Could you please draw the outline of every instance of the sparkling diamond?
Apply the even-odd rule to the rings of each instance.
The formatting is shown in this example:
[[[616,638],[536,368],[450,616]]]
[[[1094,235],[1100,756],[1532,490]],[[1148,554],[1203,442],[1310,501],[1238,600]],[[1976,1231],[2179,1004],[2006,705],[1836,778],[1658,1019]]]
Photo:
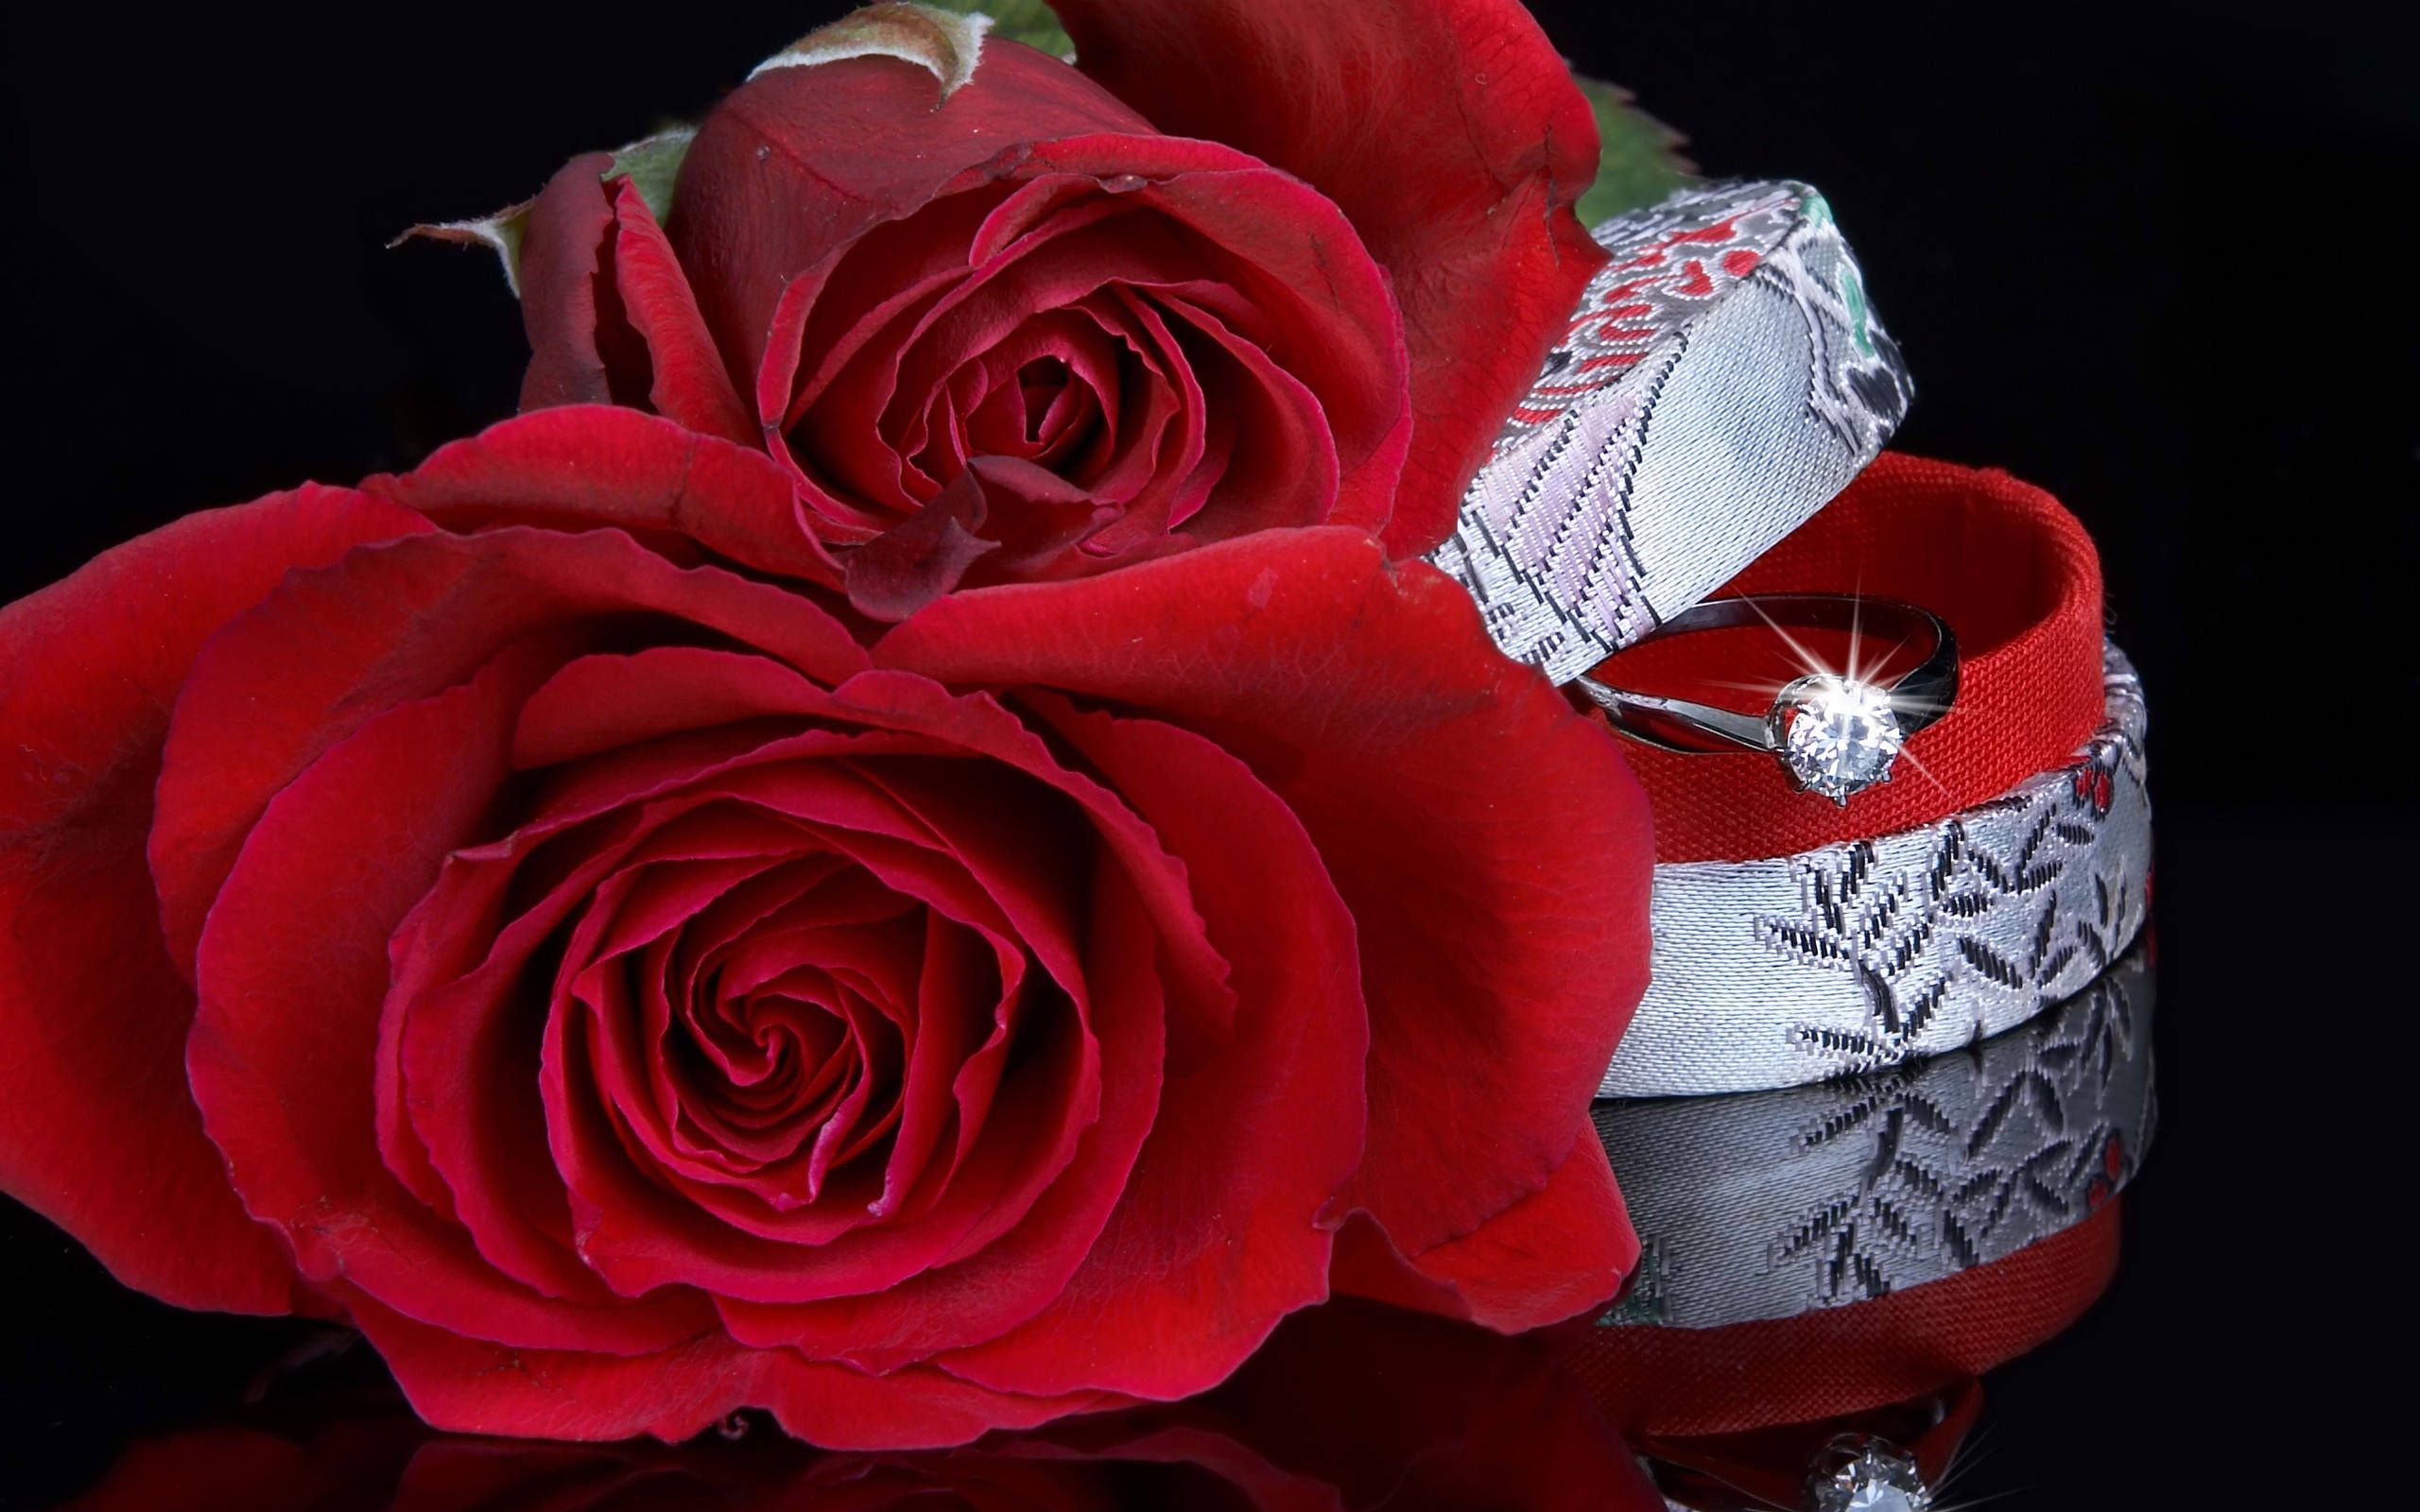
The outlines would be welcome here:
[[[1888,778],[1906,739],[1884,689],[1827,673],[1803,678],[1783,688],[1768,718],[1782,760],[1798,787],[1840,801]]]
[[[1837,1468],[1818,1475],[1813,1487],[1816,1512],[1926,1512],[1932,1504],[1932,1497],[1913,1461],[1880,1439],[1865,1439],[1853,1449],[1838,1452],[1846,1457],[1836,1460]]]

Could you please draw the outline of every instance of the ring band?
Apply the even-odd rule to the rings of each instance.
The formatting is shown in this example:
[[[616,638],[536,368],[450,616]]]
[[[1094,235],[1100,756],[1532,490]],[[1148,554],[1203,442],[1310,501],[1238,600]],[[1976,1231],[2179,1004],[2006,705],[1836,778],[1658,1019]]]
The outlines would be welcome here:
[[[1896,833],[1759,860],[1659,864],[1653,884],[1651,980],[1599,1087],[1600,1097],[1682,1095],[1788,1086],[1876,1069],[1997,1034],[2080,990],[2133,940],[2147,912],[2152,823],[2142,741],[2147,717],[2137,679],[2119,650],[2104,646],[2104,725],[2069,761],[1985,803]]]
[[[1849,595],[1795,593],[1710,599],[1674,616],[1636,644],[1685,634],[1767,625],[1785,636],[1792,628],[1843,631],[1852,637],[1852,662],[1858,639],[1868,633],[1928,643],[1920,662],[1888,685],[1868,681],[1857,674],[1814,670],[1781,688],[1763,716],[1618,688],[1591,674],[1574,680],[1604,711],[1614,728],[1636,739],[1677,752],[1718,753],[1743,748],[1774,753],[1793,786],[1845,805],[1850,797],[1890,778],[1905,739],[1941,718],[1956,697],[1960,677],[1957,640],[1947,625],[1930,611],[1899,601]]]

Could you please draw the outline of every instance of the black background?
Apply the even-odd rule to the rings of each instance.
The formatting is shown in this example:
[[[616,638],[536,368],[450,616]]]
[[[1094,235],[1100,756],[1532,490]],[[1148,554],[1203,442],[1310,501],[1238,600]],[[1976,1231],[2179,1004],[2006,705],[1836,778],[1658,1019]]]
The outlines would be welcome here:
[[[2279,1486],[2280,1441],[2337,1441],[2349,1399],[2326,1360],[2371,1330],[2371,1255],[2405,1247],[2374,1214],[2390,1193],[2364,1157],[2401,1094],[2367,1073],[2408,1041],[2417,993],[2384,899],[2413,865],[2411,607],[2420,583],[2420,246],[2409,230],[2420,144],[2411,48],[2345,7],[2131,4],[2083,8],[1565,4],[1537,6],[1548,30],[1586,71],[1630,84],[1708,172],[1789,174],[1827,191],[1919,382],[1904,449],[2014,469],[2066,499],[2102,544],[2114,622],[2150,685],[2160,832],[2162,1142],[2128,1204],[2128,1264],[2110,1298],[2069,1337],[1995,1377],[1982,1461],[1958,1490],[2013,1507],[2236,1503]],[[510,410],[522,352],[514,304],[484,254],[382,245],[406,224],[477,214],[527,196],[562,158],[697,114],[755,60],[838,8],[814,4],[537,8],[431,1],[406,8],[325,8],[302,16],[220,7],[143,17],[90,3],[9,9],[0,166],[7,341],[0,596],[16,597],[174,515],[295,482],[390,469]],[[124,1297],[58,1232],[10,1207],[0,1213],[0,1506],[36,1505],[98,1469],[115,1437],[159,1421],[271,1346],[259,1325],[186,1317]]]

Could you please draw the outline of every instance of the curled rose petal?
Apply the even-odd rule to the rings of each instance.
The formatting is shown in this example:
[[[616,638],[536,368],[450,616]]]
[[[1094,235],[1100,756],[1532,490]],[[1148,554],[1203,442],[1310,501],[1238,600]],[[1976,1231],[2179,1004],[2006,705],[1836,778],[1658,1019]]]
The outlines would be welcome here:
[[[712,1337],[635,1359],[583,1352],[506,1349],[434,1331],[368,1301],[355,1301],[354,1315],[425,1422],[457,1431],[580,1440],[609,1440],[646,1435],[673,1441],[689,1438],[724,1420],[741,1402],[768,1411],[785,1431],[825,1448],[874,1450],[964,1443],[993,1430],[1031,1427],[1074,1413],[1116,1408],[1122,1400],[1098,1391],[1047,1400],[993,1393],[926,1367],[874,1377],[784,1350],[749,1350]]]
[[[614,155],[600,152],[578,157],[560,170],[524,212],[516,272],[533,359],[523,383],[522,407],[615,403],[643,405],[700,432],[745,442],[755,428],[705,328],[697,302],[656,218],[630,179],[612,180]]]
[[[244,1312],[286,1312],[295,1294],[291,1261],[271,1232],[251,1223],[233,1201],[183,1081],[183,1051],[193,1001],[157,936],[157,901],[143,855],[168,713],[199,646],[294,569],[328,562],[357,543],[427,528],[405,510],[349,490],[312,488],[189,518],[98,559],[63,583],[0,610],[0,1185],[74,1232],[126,1282],[184,1305]]]

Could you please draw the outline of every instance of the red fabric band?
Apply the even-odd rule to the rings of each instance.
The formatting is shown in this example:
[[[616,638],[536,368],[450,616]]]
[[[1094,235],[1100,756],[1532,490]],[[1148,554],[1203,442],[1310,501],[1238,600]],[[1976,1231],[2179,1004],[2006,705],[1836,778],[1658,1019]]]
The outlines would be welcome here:
[[[1831,1418],[1906,1400],[1975,1376],[2037,1347],[2071,1325],[2108,1286],[2118,1261],[2119,1202],[2115,1198],[2083,1222],[1987,1265],[1879,1298],[1774,1320],[1699,1331],[1630,1325],[1598,1328],[1577,1344],[1569,1366],[1625,1436],[1698,1436]]]
[[[1685,755],[1625,741],[1624,749],[1653,804],[1659,861],[1752,860],[1910,828],[1997,797],[2026,779],[2062,764],[2102,724],[2102,588],[2097,554],[2083,527],[2050,495],[2006,473],[1886,453],[1836,500],[1722,589],[1724,594],[1797,592],[1849,593],[1902,600],[1939,613],[1960,640],[1962,689],[1948,714],[1910,739],[1894,781],[1839,807],[1792,789],[1772,757],[1759,753]],[[1598,676],[1624,687],[1762,713],[1775,688],[1805,672],[1777,635],[1761,628],[1690,634],[1634,647],[1600,665]],[[1791,632],[1831,667],[1842,666],[1847,638]],[[1897,671],[1922,652],[1911,645],[1889,665]],[[1869,660],[1889,646],[1868,644]]]

